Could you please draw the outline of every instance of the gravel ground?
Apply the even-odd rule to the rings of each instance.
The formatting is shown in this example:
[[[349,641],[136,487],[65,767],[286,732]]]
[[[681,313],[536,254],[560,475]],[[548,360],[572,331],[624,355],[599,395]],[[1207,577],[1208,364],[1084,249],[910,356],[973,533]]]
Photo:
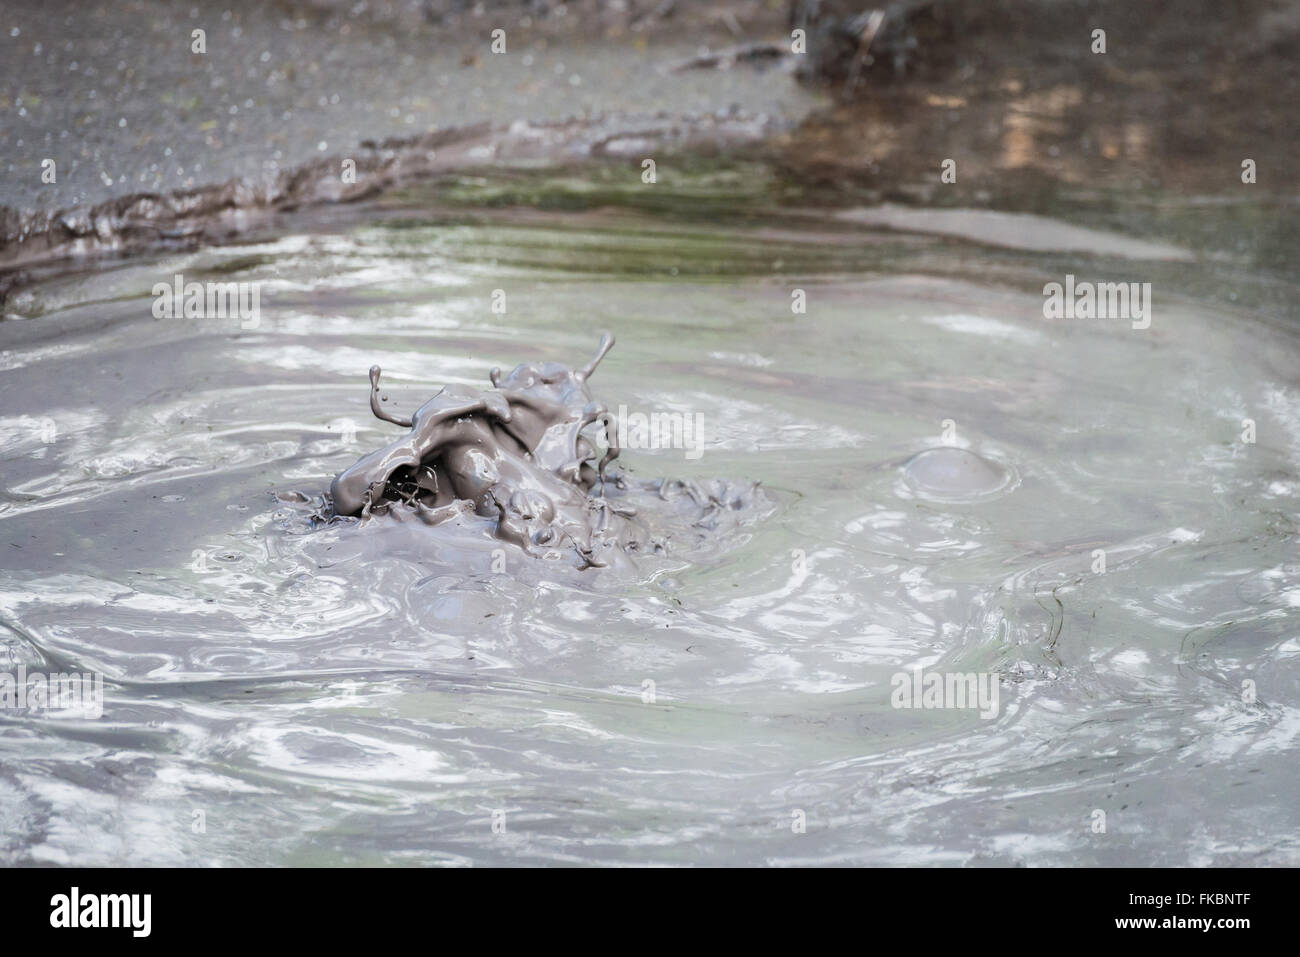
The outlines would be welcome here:
[[[501,4],[492,12],[470,9],[444,17],[436,5],[398,4],[396,14],[364,4],[231,2],[214,5],[158,0],[102,3],[46,0],[6,6],[0,21],[0,205],[41,212],[96,203],[128,194],[196,188],[241,177],[256,185],[321,156],[346,154],[364,140],[403,136],[486,120],[552,120],[606,113],[710,113],[733,110],[797,120],[820,101],[779,68],[670,71],[664,66],[702,51],[753,40],[780,40],[781,16],[689,6],[655,28],[605,27],[553,6],[544,18],[531,16],[541,4]],[[494,28],[506,29],[506,53],[494,54],[490,48]],[[192,53],[194,29],[205,30],[206,54]],[[55,161],[55,183],[42,182],[43,160]]]

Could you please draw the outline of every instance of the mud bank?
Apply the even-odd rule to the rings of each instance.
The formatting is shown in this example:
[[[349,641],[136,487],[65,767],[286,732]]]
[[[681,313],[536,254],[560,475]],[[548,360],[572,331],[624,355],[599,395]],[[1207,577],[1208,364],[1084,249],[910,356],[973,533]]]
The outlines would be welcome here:
[[[350,198],[453,162],[495,163],[521,154],[500,138],[517,120],[560,131],[529,155],[562,163],[584,134],[595,151],[619,129],[634,133],[647,126],[649,143],[662,147],[674,122],[711,136],[709,117],[754,117],[758,123],[795,121],[820,101],[779,70],[673,71],[673,62],[745,36],[781,37],[780,13],[760,4],[714,5],[684,2],[650,7],[604,3],[467,5],[458,3],[229,3],[210,8],[169,0],[108,4],[53,2],[5,12],[0,31],[0,267],[37,258],[134,249],[151,239],[208,238],[241,228],[227,217],[205,229],[196,224],[235,211]],[[425,152],[446,146],[454,150],[447,162],[429,162]],[[455,158],[455,145],[478,153]]]
[[[726,112],[713,115],[620,116],[552,123],[483,124],[410,138],[362,142],[344,177],[345,157],[332,156],[277,175],[271,182],[258,185],[241,179],[199,189],[163,194],[133,194],[84,209],[25,214],[10,210],[0,211],[0,270],[8,270],[8,288],[25,278],[13,269],[67,257],[129,252],[154,246],[191,245],[220,241],[266,224],[277,214],[312,205],[355,201],[410,182],[457,170],[470,171],[490,164],[495,169],[577,163],[592,160],[626,163],[629,181],[641,181],[645,160],[672,150],[715,151],[761,143],[778,125],[770,116]],[[0,272],[0,295],[6,288],[6,276]]]

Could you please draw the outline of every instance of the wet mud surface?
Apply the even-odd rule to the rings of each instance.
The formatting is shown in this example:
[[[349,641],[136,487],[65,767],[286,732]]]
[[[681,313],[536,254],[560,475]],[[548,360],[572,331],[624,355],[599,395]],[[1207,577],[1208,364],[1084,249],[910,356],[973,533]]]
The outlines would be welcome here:
[[[88,670],[104,676],[104,712],[95,720],[7,708],[0,716],[0,861],[9,864],[875,864],[1116,866],[1295,865],[1300,724],[1300,303],[1289,103],[1293,93],[1287,13],[1248,3],[1249,26],[1216,32],[1158,6],[1148,43],[1117,4],[1104,57],[1087,52],[1088,21],[933,58],[918,46],[898,76],[878,76],[800,125],[754,104],[793,81],[777,58],[655,47],[708,106],[566,119],[539,107],[443,129],[360,128],[357,182],[338,179],[334,143],[251,184],[233,167],[203,182],[143,184],[153,195],[91,194],[67,223],[38,203],[6,247],[0,346],[0,670]],[[1051,313],[1044,290],[1071,277],[1150,285],[1148,321]],[[893,683],[919,671],[997,676],[993,711],[896,706]],[[158,313],[155,288],[185,280],[257,285],[257,319]],[[625,412],[701,417],[702,453],[610,439],[608,420]],[[702,22],[732,44],[771,42],[722,20]],[[619,339],[596,370],[583,365],[606,330]],[[640,178],[649,149],[661,160],[654,184]],[[326,95],[326,61],[303,87]],[[1244,157],[1258,161],[1258,182],[1241,181]],[[733,83],[756,96],[730,109]]]

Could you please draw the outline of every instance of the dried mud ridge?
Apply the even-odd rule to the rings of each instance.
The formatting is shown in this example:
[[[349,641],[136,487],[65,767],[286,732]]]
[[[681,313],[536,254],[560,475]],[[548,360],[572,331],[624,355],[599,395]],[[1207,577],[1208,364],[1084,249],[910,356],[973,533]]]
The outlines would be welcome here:
[[[545,161],[560,163],[623,158],[637,165],[651,150],[726,147],[762,140],[772,131],[775,122],[768,117],[726,112],[714,114],[631,116],[609,116],[550,123],[479,124],[438,131],[415,137],[365,142],[351,154],[330,156],[282,173],[269,182],[254,183],[242,178],[199,189],[160,194],[131,194],[96,205],[49,212],[30,212],[0,206],[0,295],[20,282],[23,267],[75,256],[131,252],[156,246],[192,246],[224,240],[264,225],[275,214],[316,205],[360,201],[402,184],[459,170]],[[345,159],[356,165],[345,177]]]

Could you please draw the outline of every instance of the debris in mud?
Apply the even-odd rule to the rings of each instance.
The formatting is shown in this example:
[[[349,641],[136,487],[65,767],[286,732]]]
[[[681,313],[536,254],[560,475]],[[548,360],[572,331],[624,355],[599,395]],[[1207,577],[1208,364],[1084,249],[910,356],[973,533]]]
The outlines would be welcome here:
[[[740,64],[754,65],[776,63],[790,60],[795,56],[787,44],[757,42],[738,45],[715,51],[702,53],[670,64],[665,68],[672,72],[679,72],[695,69],[709,69],[726,70]]]
[[[852,0],[794,0],[790,6],[790,26],[806,31],[809,56],[800,58],[798,75],[804,82],[836,86],[847,92],[853,92],[864,83],[867,74],[900,76],[907,72],[919,55],[933,56],[940,45],[946,47],[951,35],[947,22],[935,16],[936,0],[898,0],[878,5]]]
[[[370,407],[377,418],[410,430],[406,435],[364,457],[334,478],[329,494],[334,516],[369,518],[380,515],[436,526],[477,522],[491,524],[495,538],[514,544],[533,557],[572,557],[579,568],[607,566],[619,556],[665,552],[675,524],[703,537],[718,529],[723,517],[751,511],[761,498],[756,483],[660,481],[640,484],[607,471],[620,453],[614,417],[588,390],[588,380],[615,342],[607,333],[593,359],[577,370],[557,362],[520,364],[505,378],[498,367],[491,370],[491,391],[445,387],[407,418],[385,409],[378,365],[370,368]],[[656,528],[644,513],[646,507],[671,520],[670,526]]]

